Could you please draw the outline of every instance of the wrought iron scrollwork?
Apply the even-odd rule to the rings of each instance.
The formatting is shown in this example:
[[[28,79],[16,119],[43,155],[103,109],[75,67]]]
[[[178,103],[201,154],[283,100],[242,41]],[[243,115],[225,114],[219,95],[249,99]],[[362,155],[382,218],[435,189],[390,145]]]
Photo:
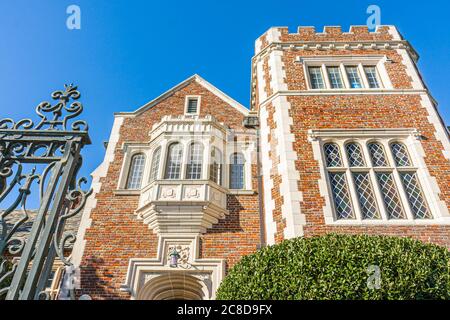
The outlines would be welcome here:
[[[51,96],[56,103],[42,102],[36,108],[36,112],[40,119],[36,124],[30,119],[24,119],[16,122],[9,118],[0,120],[0,206],[0,270],[0,298],[6,295],[6,299],[47,299],[51,297],[45,290],[45,284],[56,256],[64,265],[71,265],[70,258],[66,250],[69,244],[73,244],[76,239],[75,232],[66,232],[65,228],[67,220],[79,214],[92,190],[85,191],[81,186],[88,181],[84,178],[76,179],[82,160],[80,153],[83,146],[90,143],[87,122],[75,119],[83,110],[82,104],[76,100],[80,98],[80,94],[75,85],[65,85],[64,90],[54,91]],[[26,206],[33,189],[37,189],[38,208],[32,212]],[[43,167],[42,171],[38,173],[37,166]]]

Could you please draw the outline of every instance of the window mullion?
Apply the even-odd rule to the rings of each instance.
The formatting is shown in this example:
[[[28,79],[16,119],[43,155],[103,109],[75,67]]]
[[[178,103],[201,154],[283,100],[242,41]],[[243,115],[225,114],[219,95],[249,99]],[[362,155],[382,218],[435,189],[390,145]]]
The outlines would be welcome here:
[[[343,82],[346,89],[350,89],[350,85],[346,71],[345,67],[343,63],[342,62],[339,66],[341,73]]]
[[[403,207],[407,216],[407,219],[412,220],[414,220],[414,214],[411,207],[405,190],[399,174],[398,170],[394,169],[393,172],[394,180],[398,190],[399,194],[400,197],[403,204]]]
[[[367,146],[368,139],[363,141],[361,141],[361,145],[363,154],[367,165],[370,169],[368,173],[370,178],[373,189],[374,195],[377,202],[379,211],[380,211],[381,219],[385,221],[389,220],[389,216],[385,205],[383,196],[381,192],[379,184],[376,177],[375,172],[369,150]]]
[[[363,218],[362,211],[360,206],[359,199],[353,177],[351,169],[347,168],[346,171],[347,182],[349,187],[349,191],[351,196],[352,201],[354,210],[355,212],[355,216],[356,220],[360,221],[364,219]]]
[[[396,163],[392,153],[391,147],[387,141],[381,141],[384,147],[387,159],[388,159],[390,165],[393,168],[392,173],[394,180],[396,186],[402,203],[402,207],[404,208],[407,219],[414,219],[414,215],[413,214],[405,191],[400,177],[398,171],[395,166],[396,166]]]
[[[375,197],[378,204],[378,208],[379,208],[382,220],[386,220],[385,221],[389,220],[389,216],[386,207],[383,196],[381,192],[379,184],[376,176],[375,171],[372,167],[369,172],[369,174],[372,184],[374,191]]]
[[[364,68],[362,64],[363,63],[359,63],[358,66],[358,68],[360,75],[361,80],[363,84],[363,88],[369,89],[370,88],[365,72]]]
[[[355,219],[359,221],[363,220],[362,219],[362,214],[359,202],[359,199],[353,179],[352,173],[350,169],[350,165],[345,146],[345,142],[341,140],[338,144],[340,148],[342,160],[346,175],[348,188],[349,188],[350,198],[355,215]]]
[[[323,78],[325,85],[325,89],[331,89],[331,86],[330,81],[328,75],[328,71],[325,64],[322,64],[321,67],[322,72],[323,76]]]
[[[157,172],[155,179],[156,180],[158,180],[163,179],[166,166],[167,162],[167,145],[166,141],[163,141],[161,144],[160,162],[158,167]]]

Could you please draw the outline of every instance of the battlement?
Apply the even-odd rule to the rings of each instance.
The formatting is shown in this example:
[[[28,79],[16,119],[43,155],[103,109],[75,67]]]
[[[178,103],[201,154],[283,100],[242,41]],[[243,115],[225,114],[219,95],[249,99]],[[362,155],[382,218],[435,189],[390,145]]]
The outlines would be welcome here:
[[[375,31],[369,31],[368,26],[362,25],[364,26],[350,26],[349,32],[343,32],[341,26],[325,26],[322,32],[317,32],[315,27],[311,26],[299,26],[296,33],[289,33],[288,27],[272,27],[256,40],[255,45],[255,54],[257,54],[263,49],[272,43],[277,42],[355,42],[362,41],[366,42],[393,41],[399,41],[403,40],[396,27],[391,25],[387,26],[378,26]]]

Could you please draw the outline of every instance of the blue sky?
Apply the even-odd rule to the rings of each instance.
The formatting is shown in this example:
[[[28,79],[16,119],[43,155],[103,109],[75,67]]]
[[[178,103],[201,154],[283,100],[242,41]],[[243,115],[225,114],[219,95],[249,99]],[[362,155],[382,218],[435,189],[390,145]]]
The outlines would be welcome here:
[[[34,108],[39,102],[50,99],[49,93],[72,82],[79,86],[85,110],[83,118],[89,122],[93,144],[84,149],[85,159],[82,174],[87,175],[102,162],[104,151],[102,142],[108,139],[114,112],[134,110],[192,74],[197,73],[247,107],[249,103],[250,60],[253,54],[254,40],[271,26],[287,26],[294,32],[298,25],[314,26],[321,31],[324,25],[341,25],[345,31],[352,25],[366,24],[368,5],[375,4],[381,7],[381,24],[395,24],[421,55],[419,66],[432,93],[439,103],[439,108],[447,124],[450,125],[450,95],[448,75],[450,71],[450,29],[447,24],[450,5],[446,1],[421,2],[419,6],[410,1],[234,1],[167,1],[45,0],[17,0],[0,2],[0,118],[9,117],[16,119],[34,116]],[[66,29],[66,8],[73,3],[81,8],[81,30]]]

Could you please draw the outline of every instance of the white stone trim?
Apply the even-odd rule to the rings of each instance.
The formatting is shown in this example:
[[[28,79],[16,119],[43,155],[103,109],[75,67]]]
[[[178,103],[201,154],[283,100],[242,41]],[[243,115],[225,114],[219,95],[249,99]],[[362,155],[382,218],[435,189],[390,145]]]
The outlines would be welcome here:
[[[271,194],[274,185],[273,180],[271,177],[271,171],[273,167],[272,161],[269,155],[270,149],[269,137],[271,134],[271,130],[267,122],[268,116],[267,106],[262,106],[259,111],[260,125],[261,153],[261,157],[262,177],[264,197],[264,215],[265,235],[267,244],[270,245],[275,244],[276,224],[273,218],[273,212],[275,208],[275,204]]]
[[[198,234],[186,234],[182,235],[176,234],[163,234],[158,237],[158,249],[156,258],[134,258],[129,260],[129,264],[125,282],[121,287],[122,291],[130,292],[132,300],[143,299],[141,292],[150,280],[169,273],[182,273],[196,277],[201,276],[199,279],[205,278],[209,280],[203,282],[203,288],[204,298],[208,300],[213,300],[220,284],[225,275],[225,259],[217,259],[199,258],[199,244],[200,238]],[[169,246],[180,245],[188,249],[189,255],[186,265],[175,268],[169,267],[167,259]]]
[[[268,96],[266,90],[265,74],[264,69],[264,59],[258,59],[256,65],[256,73],[258,84],[258,97],[259,101],[264,101],[266,100]]]
[[[388,27],[388,33],[391,35],[393,40],[398,40],[398,41],[402,40],[402,38],[396,27],[392,25],[391,25],[389,26]],[[377,29],[378,30],[381,26],[378,26]]]
[[[420,141],[420,136],[417,130],[413,129],[323,129],[321,130],[308,130],[308,137],[312,147],[314,158],[319,164],[320,175],[319,184],[320,195],[325,199],[325,205],[323,209],[326,224],[335,225],[450,225],[450,213],[444,201],[440,200],[440,189],[435,178],[431,176],[426,166],[424,158],[425,154]],[[402,191],[399,189],[399,194],[402,198],[403,206],[409,219],[399,220],[364,220],[357,216],[357,219],[351,220],[337,220],[334,213],[331,192],[327,177],[327,171],[324,159],[323,150],[323,144],[330,142],[336,143],[340,146],[341,152],[345,152],[343,146],[349,141],[354,141],[359,143],[364,150],[367,142],[374,139],[381,142],[386,150],[388,159],[390,157],[389,144],[393,141],[401,141],[406,145],[413,164],[414,171],[416,172],[421,185],[423,194],[434,219],[412,219],[412,214]],[[377,186],[373,186],[382,218],[386,218],[386,214],[380,206],[380,200],[376,190]],[[355,195],[352,195],[352,202],[356,199]],[[397,182],[398,188],[402,188],[401,184]],[[358,207],[354,205],[355,211],[358,211]],[[368,156],[366,149],[364,155]],[[393,158],[389,160],[393,164]],[[345,162],[345,155],[342,156]]]
[[[411,78],[411,84],[413,89],[417,90],[421,90],[425,89],[424,85],[420,77],[417,69],[414,64],[413,60],[411,58],[409,53],[406,49],[402,48],[401,48],[396,50],[396,51],[402,58],[402,62],[405,67],[406,67],[406,71],[407,75]]]
[[[278,143],[275,151],[280,160],[277,169],[278,173],[281,177],[280,194],[283,198],[283,204],[281,209],[282,215],[286,222],[285,228],[283,231],[284,238],[288,239],[301,236],[303,235],[303,226],[306,222],[304,216],[301,212],[300,203],[302,200],[302,194],[299,189],[298,182],[300,178],[300,174],[296,168],[295,163],[298,159],[296,151],[293,148],[296,136],[290,131],[293,124],[293,120],[289,113],[291,106],[284,95],[272,101],[274,108],[274,120],[276,127],[273,132],[276,138]],[[288,89],[285,81],[286,77],[282,59],[283,55],[282,51],[275,50],[270,53],[268,64],[271,71],[271,80],[270,85],[272,90],[275,92]]]
[[[294,164],[298,159],[296,151],[293,149],[295,138],[291,131],[291,126],[293,125],[293,121],[289,114],[290,104],[285,97],[281,97],[273,101],[275,111],[274,116],[274,120],[276,123],[275,135],[278,142],[276,154],[281,158],[278,167],[278,173],[281,177],[280,194],[283,198],[283,204],[281,209],[283,218],[286,220],[286,226],[283,232],[285,239],[303,236],[303,226],[306,222],[304,214],[301,213],[300,203],[303,199],[302,193],[299,189],[298,184],[300,177],[299,173]]]
[[[74,245],[72,253],[72,261],[76,269],[80,265],[86,243],[85,236],[86,230],[91,226],[91,220],[90,216],[92,211],[96,206],[97,202],[96,196],[100,191],[102,185],[100,181],[102,178],[106,177],[110,163],[114,162],[115,154],[115,149],[120,137],[120,130],[124,120],[123,117],[116,116],[115,118],[104,159],[101,165],[91,173],[92,178],[92,182],[91,186],[93,190],[92,195],[87,200],[82,215],[77,235],[77,239]]]
[[[410,95],[421,94],[425,94],[429,91],[425,90],[403,89],[341,89],[324,90],[316,89],[306,90],[295,90],[283,91],[275,92],[264,100],[260,99],[259,104],[260,107],[272,102],[272,101],[280,96],[327,96],[350,95],[402,95],[406,94]]]
[[[450,162],[450,142],[445,126],[441,120],[440,116],[438,112],[432,102],[428,94],[421,94],[421,103],[423,107],[427,110],[428,114],[428,121],[434,126],[435,130],[434,135],[437,140],[442,143],[443,148],[442,152],[445,158]]]

